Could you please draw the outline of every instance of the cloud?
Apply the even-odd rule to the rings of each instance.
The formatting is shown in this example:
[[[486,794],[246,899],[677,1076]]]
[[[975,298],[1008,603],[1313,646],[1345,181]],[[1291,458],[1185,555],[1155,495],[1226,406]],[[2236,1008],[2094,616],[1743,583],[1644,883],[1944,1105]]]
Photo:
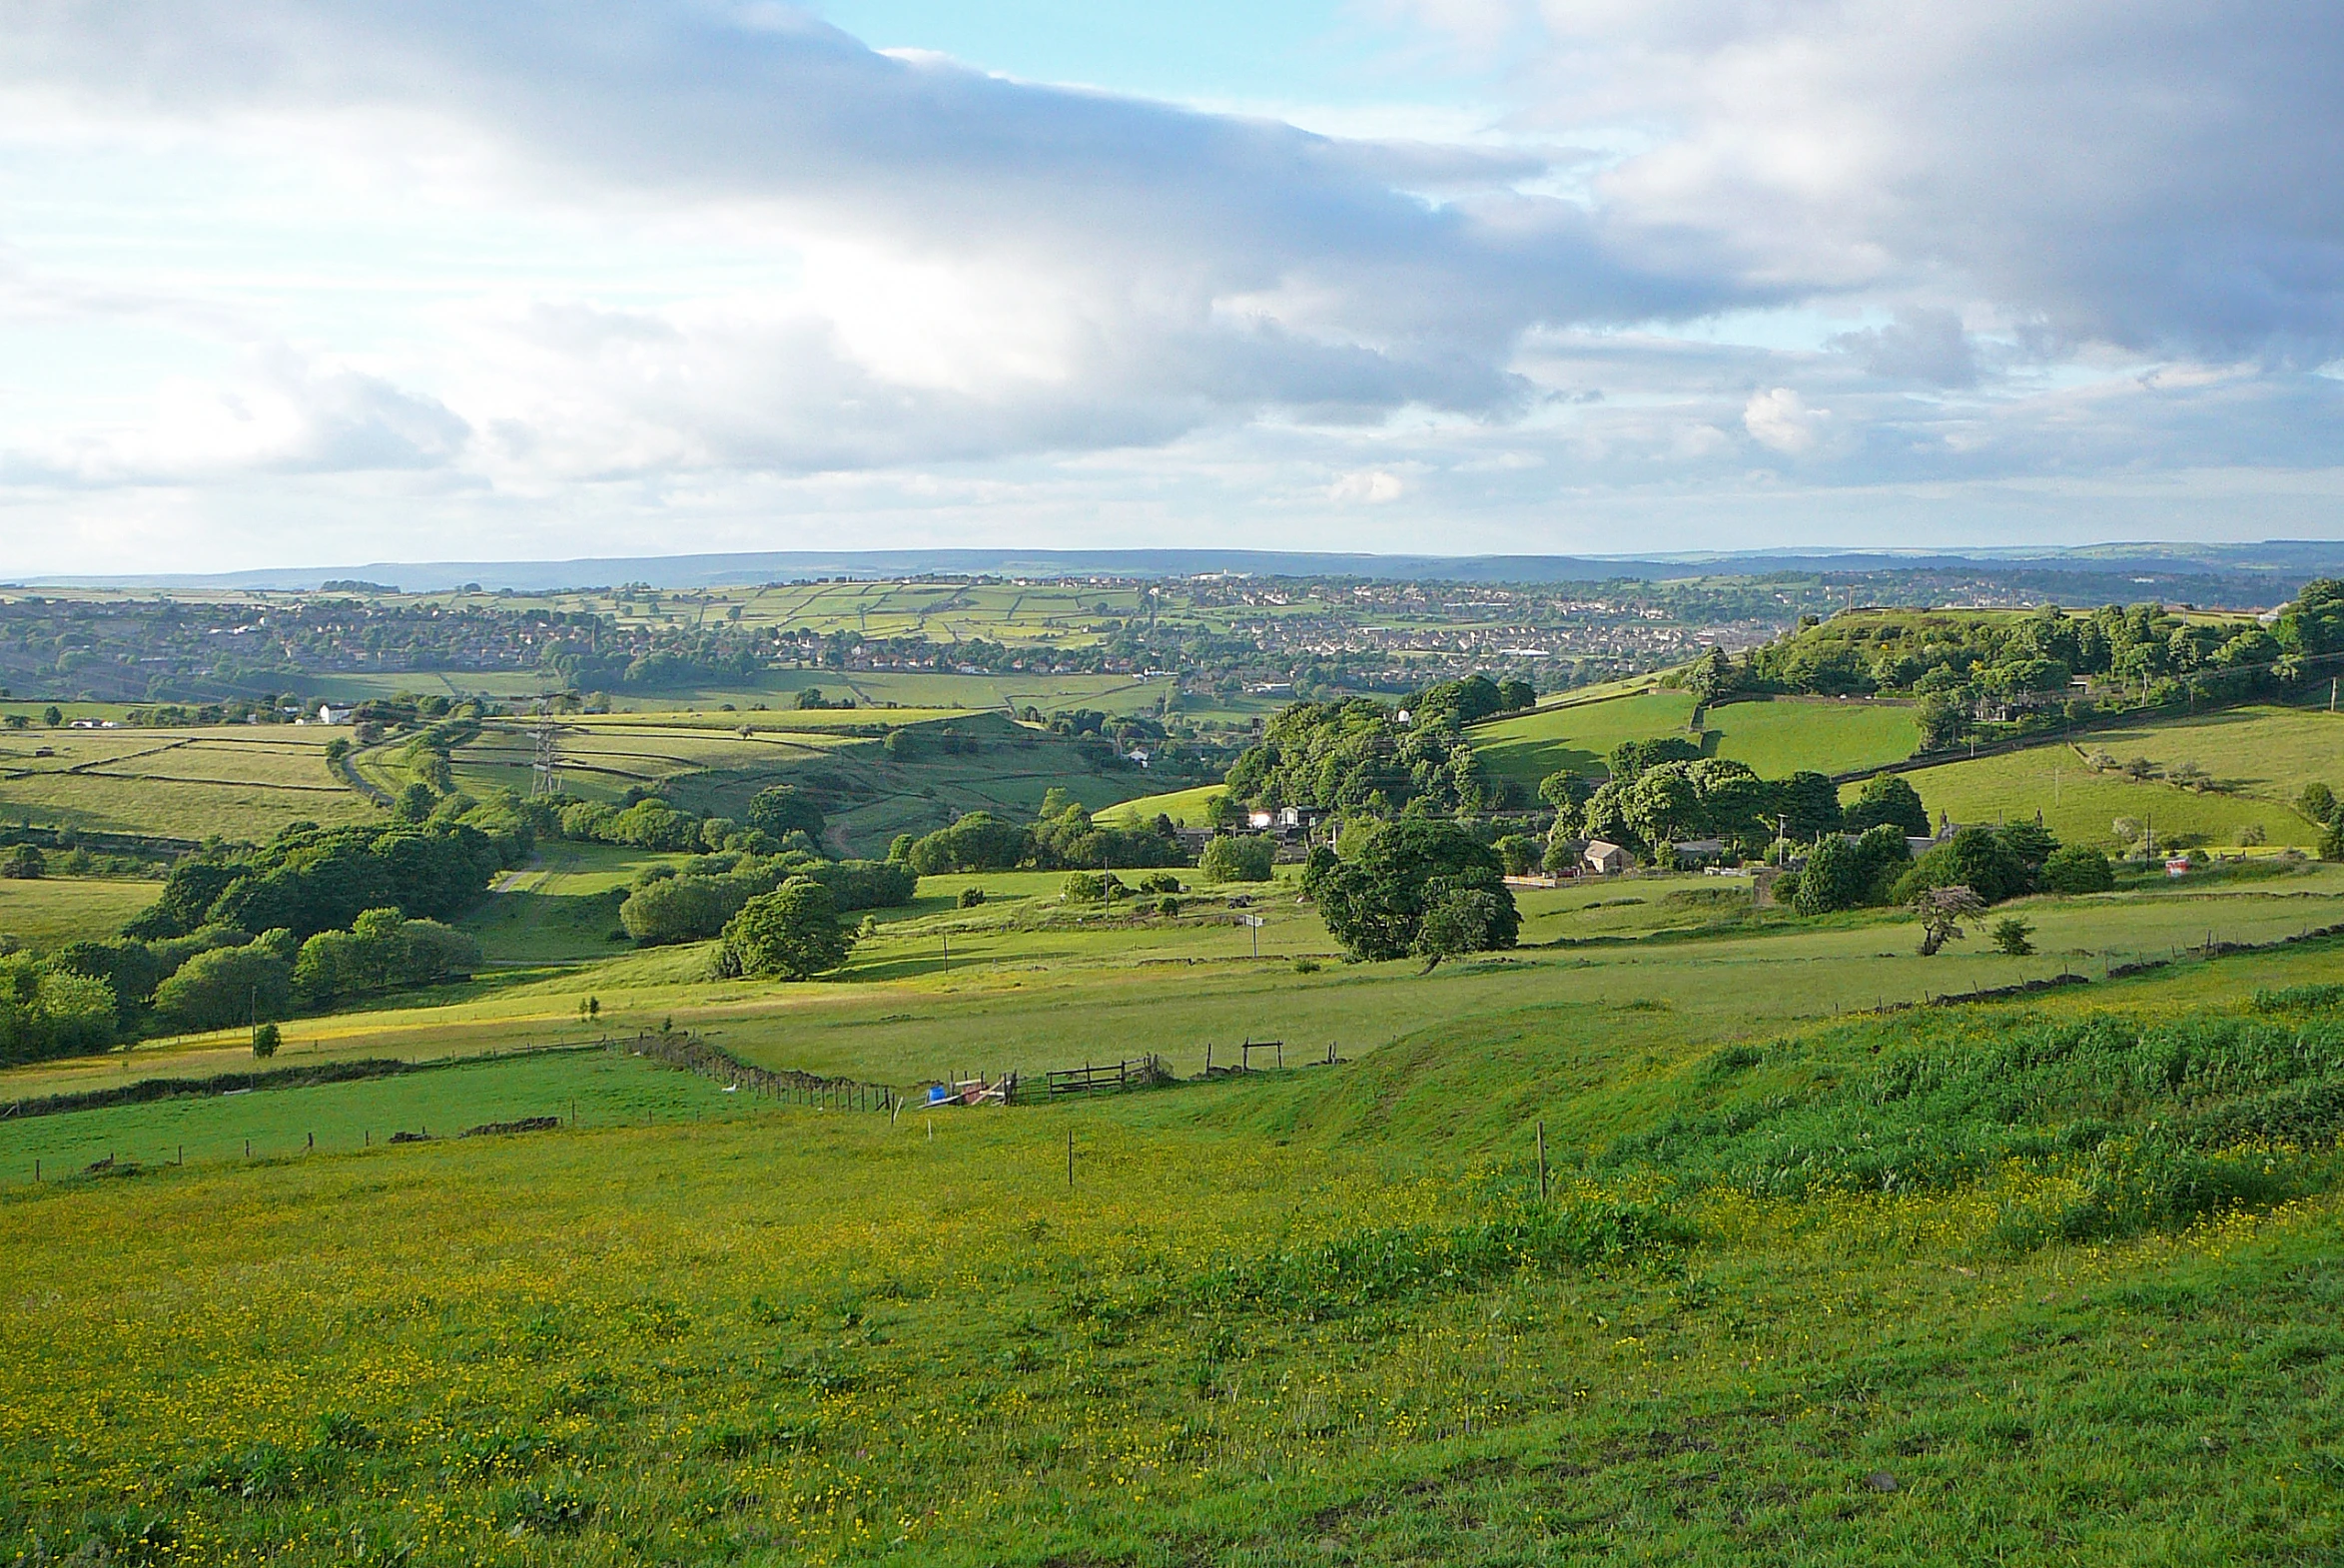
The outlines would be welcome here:
[[[1753,394],[1743,410],[1743,423],[1751,435],[1761,443],[1785,454],[1801,456],[1814,450],[1831,415],[1828,409],[1810,409],[1797,392],[1785,387]]]
[[[1398,500],[1406,490],[1406,484],[1400,475],[1381,469],[1366,469],[1343,474],[1326,490],[1329,498],[1338,502],[1379,504]]]

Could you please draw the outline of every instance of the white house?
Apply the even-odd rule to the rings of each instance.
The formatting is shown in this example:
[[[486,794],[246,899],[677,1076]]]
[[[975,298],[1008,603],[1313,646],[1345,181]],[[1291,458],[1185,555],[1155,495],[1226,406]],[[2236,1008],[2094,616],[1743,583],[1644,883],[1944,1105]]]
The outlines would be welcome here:
[[[322,703],[318,711],[318,722],[329,725],[338,725],[350,722],[354,710],[352,706],[329,703]]]
[[[1588,842],[1582,855],[1583,862],[1590,871],[1605,875],[1621,874],[1629,868],[1630,856],[1623,847],[1601,840]]]

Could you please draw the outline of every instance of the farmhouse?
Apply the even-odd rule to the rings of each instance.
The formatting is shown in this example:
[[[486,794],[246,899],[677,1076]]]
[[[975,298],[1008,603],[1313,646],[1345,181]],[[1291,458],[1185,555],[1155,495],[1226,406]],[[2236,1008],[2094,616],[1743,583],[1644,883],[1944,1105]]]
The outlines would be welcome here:
[[[318,710],[318,721],[323,724],[338,725],[350,722],[354,710],[351,706],[323,703]]]
[[[1630,858],[1628,851],[1621,846],[1602,840],[1595,840],[1588,843],[1582,853],[1582,863],[1592,872],[1603,875],[1614,875],[1623,873],[1629,868]]]

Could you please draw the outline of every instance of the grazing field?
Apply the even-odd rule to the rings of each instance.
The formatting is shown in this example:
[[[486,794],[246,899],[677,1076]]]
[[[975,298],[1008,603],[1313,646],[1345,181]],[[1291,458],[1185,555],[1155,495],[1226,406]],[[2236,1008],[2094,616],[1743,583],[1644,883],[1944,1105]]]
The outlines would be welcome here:
[[[2121,762],[2143,755],[2167,772],[2194,765],[2225,790],[2263,801],[2290,805],[2305,785],[2317,782],[2344,789],[2344,716],[2321,708],[2251,705],[2200,716],[2172,719],[2153,724],[2092,731],[2076,740],[2084,752],[2103,751]]]
[[[0,935],[36,949],[49,950],[76,941],[108,938],[154,901],[162,889],[159,881],[53,877],[36,880],[0,880]]]
[[[1837,773],[1910,757],[1921,739],[1910,706],[1885,702],[1812,699],[1730,703],[1707,711],[1703,742],[1705,753],[1744,762],[1765,777],[1784,777],[1801,770]],[[1470,733],[1486,767],[1494,774],[1531,783],[1563,767],[1601,776],[1606,753],[1623,741],[1673,735],[1687,738],[1696,700],[1682,691],[1652,691],[1593,701],[1572,700],[1475,726]]]
[[[41,1482],[0,1499],[0,1529],[21,1555],[339,1562],[1150,1562],[1175,1540],[1190,1560],[1256,1564],[1583,1561],[2323,1562],[2344,1548],[2332,1487],[2344,1294],[2333,1154],[2154,1143],[2170,1092],[2088,1111],[2174,1167],[2064,1149],[2054,1131],[2090,1100],[2057,1066],[2176,1037],[2233,1053],[2335,1024],[2300,1015],[2267,1026],[2194,995],[2199,975],[2234,969],[2233,990],[2287,973],[2257,956],[2122,989],[2104,1025],[2079,1008],[1985,1009],[1770,1031],[1724,1050],[1666,1012],[1589,998],[1431,1020],[1365,1060],[1043,1110],[878,1115],[737,1107],[703,1124],[687,1118],[713,1087],[677,1074],[670,1122],[158,1170],[0,1189],[0,1288],[41,1307],[0,1322],[0,1466]],[[267,1114],[365,1128],[381,1083]],[[1774,1142],[1827,1139],[1802,1181],[1772,1177]],[[2026,1063],[1980,1100],[1962,1063]],[[2232,1198],[2188,1197],[2188,1171],[2221,1172]],[[1539,1198],[1532,1126],[1542,1121],[1554,1182]]]
[[[287,822],[302,818],[328,825],[373,820],[377,807],[329,768],[323,750],[337,732],[318,726],[271,725],[189,729],[68,730],[56,733],[10,732],[0,736],[0,816],[74,828],[199,840],[215,834],[234,840],[265,840]]]
[[[130,1106],[0,1120],[0,1180],[22,1182],[38,1159],[51,1179],[105,1159],[148,1167],[242,1160],[264,1160],[343,1153],[387,1144],[394,1131],[449,1138],[477,1126],[551,1116],[585,1127],[629,1126],[726,1114],[740,1101],[710,1080],[659,1066],[616,1049],[592,1048],[555,1054],[463,1060],[443,1068],[333,1085],[170,1099]]]
[[[1711,709],[1705,722],[1717,738],[1705,747],[1711,754],[1742,762],[1766,778],[1781,778],[1802,770],[1835,774],[1912,756],[1922,743],[1912,707],[1887,702],[1780,698],[1767,702],[1739,702]]]
[[[1570,768],[1595,777],[1605,773],[1604,756],[1621,742],[1665,735],[1685,736],[1696,702],[1688,692],[1656,691],[1584,702],[1570,701],[1545,705],[1530,712],[1475,725],[1469,735],[1489,772],[1531,784],[1560,769]]]
[[[2065,744],[2049,744],[2025,750],[1918,770],[1906,774],[1933,816],[1942,812],[1958,824],[2030,819],[2039,811],[2044,824],[2064,841],[2115,849],[2122,846],[2113,826],[2121,818],[2153,828],[2161,845],[2233,846],[2255,839],[2273,845],[2317,846],[2320,830],[2284,802],[2255,795],[2194,792],[2157,779],[2134,781],[2117,772],[2094,773],[2085,766],[2085,751]],[[2093,735],[2087,745],[2115,745],[2112,736]],[[2137,742],[2153,744],[2159,730],[2140,735]],[[2250,747],[2232,765],[2252,764]],[[1842,794],[1852,800],[1858,786],[1848,786]],[[2135,755],[2133,742],[2119,756]]]
[[[549,841],[541,843],[532,865],[499,878],[494,895],[460,924],[480,942],[483,956],[491,966],[537,965],[604,958],[628,945],[617,915],[634,878],[649,866],[678,864],[686,857],[598,844]]]
[[[1176,826],[1201,828],[1207,825],[1206,811],[1212,800],[1226,792],[1223,785],[1205,785],[1192,788],[1146,796],[1125,803],[1102,814],[1106,820],[1133,825],[1149,825],[1160,815],[1169,816]]]

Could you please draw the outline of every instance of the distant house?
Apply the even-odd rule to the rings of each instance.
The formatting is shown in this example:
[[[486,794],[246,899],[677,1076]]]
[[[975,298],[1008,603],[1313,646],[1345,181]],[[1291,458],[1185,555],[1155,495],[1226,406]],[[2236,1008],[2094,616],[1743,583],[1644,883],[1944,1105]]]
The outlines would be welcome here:
[[[1149,766],[1151,759],[1150,751],[1136,747],[1126,753],[1126,760],[1143,769]]]
[[[1582,863],[1592,872],[1603,875],[1613,875],[1623,873],[1628,869],[1631,858],[1628,851],[1622,847],[1602,840],[1588,842],[1582,853]]]
[[[1275,814],[1266,810],[1254,810],[1247,813],[1247,826],[1255,830],[1268,830],[1275,825]]]
[[[337,725],[349,723],[355,710],[352,706],[323,703],[318,710],[318,719],[321,724]]]
[[[1723,859],[1727,848],[1721,840],[1713,838],[1674,842],[1671,847],[1680,865],[1692,864],[1704,865]]]

